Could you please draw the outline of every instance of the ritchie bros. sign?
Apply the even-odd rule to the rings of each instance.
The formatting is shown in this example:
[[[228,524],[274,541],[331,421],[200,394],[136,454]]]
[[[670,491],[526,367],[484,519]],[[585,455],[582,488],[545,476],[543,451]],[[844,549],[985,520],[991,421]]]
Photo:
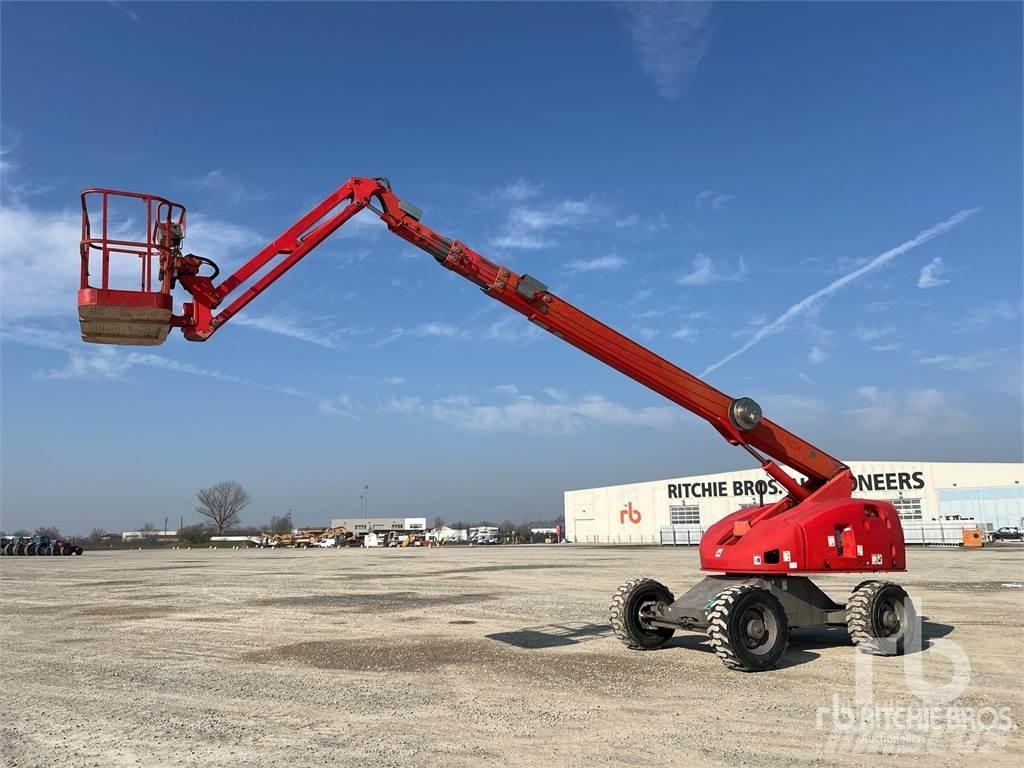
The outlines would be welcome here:
[[[774,478],[766,480],[752,480],[716,481],[668,484],[668,499],[678,499],[773,496],[782,494],[785,490]],[[854,491],[898,491],[923,489],[925,484],[922,470],[917,472],[900,472],[861,474],[855,476],[856,484]]]

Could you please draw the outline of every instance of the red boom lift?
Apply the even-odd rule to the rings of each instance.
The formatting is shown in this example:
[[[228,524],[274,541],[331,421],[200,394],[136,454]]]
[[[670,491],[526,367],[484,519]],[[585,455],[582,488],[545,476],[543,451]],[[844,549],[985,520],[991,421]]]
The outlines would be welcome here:
[[[905,570],[905,545],[898,514],[889,502],[851,498],[855,483],[850,470],[838,460],[764,417],[758,404],[749,398],[733,399],[554,295],[542,281],[495,263],[461,242],[446,238],[421,222],[422,210],[395,195],[386,179],[354,177],[337,189],[219,284],[219,267],[204,257],[181,252],[186,226],[185,207],[157,196],[94,188],[82,193],[81,287],[77,298],[83,339],[88,342],[135,345],[162,344],[172,327],[180,327],[189,341],[204,341],[359,211],[369,207],[397,235],[433,256],[441,265],[478,285],[486,294],[525,316],[533,323],[708,421],[728,442],[747,451],[788,493],[779,501],[738,511],[709,527],[700,544],[701,570],[713,572],[677,600],[665,586],[646,577],[627,581],[613,596],[610,619],[616,635],[630,648],[644,650],[663,646],[677,629],[706,630],[717,654],[731,668],[752,671],[774,668],[784,654],[791,628],[827,625],[847,626],[854,643],[871,654],[901,654],[915,631],[914,609],[902,587],[872,578],[857,586],[845,604],[836,603],[810,581],[807,573],[873,573]],[[110,215],[111,203],[141,206],[146,217],[146,240],[122,240]],[[110,288],[111,256],[136,256],[141,267],[137,291]],[[192,296],[178,315],[173,310],[171,291],[179,283]],[[100,257],[100,284],[90,284],[90,260]],[[266,271],[226,304],[232,294],[266,267]],[[806,477],[799,483],[780,464]],[[99,232],[94,232],[89,215],[100,218]]]

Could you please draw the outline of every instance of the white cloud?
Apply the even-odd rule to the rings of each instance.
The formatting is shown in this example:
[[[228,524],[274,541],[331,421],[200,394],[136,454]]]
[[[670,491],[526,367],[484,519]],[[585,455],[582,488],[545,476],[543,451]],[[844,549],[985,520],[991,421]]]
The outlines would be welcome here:
[[[933,288],[951,282],[946,279],[941,279],[941,275],[948,272],[941,257],[935,257],[927,264],[920,271],[917,283],[918,288],[925,289]]]
[[[517,385],[507,384],[502,384],[494,387],[492,391],[497,394],[516,396],[519,392]]]
[[[945,370],[968,371],[974,371],[1000,364],[1010,363],[1014,360],[1019,360],[1021,350],[1010,348],[999,348],[963,355],[941,354],[920,358],[919,362],[925,365],[932,365]]]
[[[358,413],[359,408],[348,394],[342,394],[331,398],[326,398],[319,400],[318,407],[321,413],[332,416],[338,416],[351,419],[357,421],[364,421]]]
[[[871,346],[871,351],[878,352],[895,352],[901,350],[901,344],[894,342],[890,342],[885,344]]]
[[[820,364],[828,360],[829,354],[826,350],[819,346],[812,346],[808,354],[808,361],[814,364]]]
[[[219,265],[222,271],[221,279],[267,244],[268,239],[252,228],[205,215],[203,213],[189,211],[186,235],[183,248],[184,252],[191,252],[211,259]]]
[[[62,210],[58,211],[38,210],[19,201],[0,209],[0,315],[6,323],[61,316],[72,317],[77,315],[76,295],[79,284],[81,211]],[[232,269],[246,252],[264,244],[264,238],[251,229],[195,213],[189,216],[185,250],[214,259],[224,271]],[[122,254],[110,256],[110,288],[133,289],[137,287],[140,273],[137,257]],[[112,209],[110,225],[113,232],[126,239],[140,238],[143,219],[115,217]],[[100,280],[100,256],[94,255],[90,264],[93,284]]]
[[[36,211],[24,205],[16,204],[0,208],[0,292],[0,315],[5,322],[56,316],[76,316],[76,294],[79,284],[79,258],[78,243],[81,237],[81,213],[72,211]],[[117,270],[113,277],[118,280],[129,277],[121,268],[126,262],[111,260],[112,271]],[[98,277],[98,259],[94,271]]]
[[[875,341],[893,333],[895,329],[891,327],[859,327],[854,331],[854,335],[858,340],[866,343]]]
[[[736,269],[731,269],[721,265],[702,253],[697,253],[692,262],[692,268],[690,272],[676,279],[677,284],[688,286],[700,286],[722,281],[742,281],[746,274],[746,265],[742,256],[738,258]]]
[[[228,173],[221,169],[215,169],[191,181],[192,184],[209,192],[225,203],[235,205],[245,202],[262,200],[266,197],[263,193],[252,190],[236,175]]]
[[[719,211],[729,202],[735,199],[735,195],[716,192],[715,190],[707,189],[701,191],[696,195],[694,203],[696,208],[701,209],[710,208],[715,211]]]
[[[230,319],[232,324],[261,330],[327,348],[336,349],[341,344],[343,337],[360,336],[372,333],[372,327],[316,328],[302,325],[291,315],[263,315],[255,316],[244,312]]]
[[[590,259],[569,261],[565,266],[567,270],[573,273],[597,271],[617,271],[623,267],[627,262],[624,258],[614,255],[608,255]]]
[[[637,333],[643,340],[649,341],[654,338],[659,334],[659,330],[647,327],[639,329]]]
[[[487,341],[498,341],[516,344],[526,344],[535,341],[545,334],[538,328],[517,313],[507,315],[493,322],[477,335],[480,340]]]
[[[882,434],[895,445],[901,441],[934,438],[948,439],[970,433],[977,428],[976,422],[956,398],[935,389],[884,390],[874,386],[862,386],[855,391],[853,405],[837,413],[835,401],[797,395],[772,395],[763,397],[766,415],[777,423],[784,423],[818,431],[837,430],[840,434],[832,440],[844,440],[851,443],[862,441],[865,434]]]
[[[37,380],[96,379],[122,379],[124,375],[132,366],[123,354],[111,347],[99,347],[88,351],[68,349],[68,357],[65,367],[38,371],[32,377]]]
[[[745,343],[739,348],[705,369],[701,376],[706,376],[755,346],[765,338],[784,330],[792,320],[811,312],[834,293],[868,273],[880,268],[899,256],[954,228],[980,209],[966,209],[959,212],[949,219],[921,232],[912,239],[880,254],[859,268],[842,276],[791,306],[772,322],[762,327]]]
[[[671,334],[671,338],[679,340],[690,341],[694,341],[700,333],[696,329],[690,326],[683,326]]]
[[[488,199],[507,201],[520,202],[537,196],[543,191],[543,185],[538,183],[533,183],[523,178],[518,178],[513,180],[504,186],[494,190],[488,195]]]
[[[805,372],[798,373],[798,378],[802,381],[812,386],[816,385],[815,381],[810,378]]]
[[[653,296],[656,289],[648,287],[637,290],[632,296],[629,301],[630,304],[633,304],[645,302]],[[653,316],[653,310],[650,310],[639,315],[641,317],[648,317]]]
[[[577,228],[590,221],[596,216],[597,209],[593,201],[567,199],[542,208],[517,207],[510,210],[498,236],[491,240],[491,246],[501,248],[511,248],[531,250],[549,247],[557,243],[554,234],[559,230]]]
[[[711,8],[710,2],[633,2],[623,6],[628,14],[627,27],[637,48],[644,71],[652,78],[660,95],[671,100],[678,98],[682,81],[692,73],[704,55],[710,34],[707,23]]]
[[[383,338],[373,346],[383,346],[403,337],[432,338],[445,338],[450,339],[469,338],[469,333],[447,323],[433,321],[419,324],[412,327],[400,327],[394,328]]]
[[[510,402],[498,404],[484,404],[466,394],[429,401],[411,397],[395,398],[388,403],[391,410],[404,415],[414,415],[431,419],[465,431],[483,432],[572,433],[592,426],[636,426],[654,428],[668,428],[677,423],[679,418],[679,410],[672,407],[632,408],[596,395],[588,395],[575,400],[565,399],[542,403],[529,396],[519,396]]]
[[[964,433],[974,427],[974,419],[965,411],[960,408],[959,403],[938,390],[930,388],[901,392],[880,390],[875,387],[863,387],[857,392],[867,402],[846,412],[847,418],[864,432],[875,432],[886,435],[888,439],[921,438],[933,436],[947,436]]]
[[[1004,322],[1018,319],[1021,314],[1019,306],[1008,301],[1000,300],[974,308],[968,314],[966,318],[959,326],[960,331],[972,331],[982,329],[999,322]]]
[[[670,228],[667,217],[663,214],[658,215],[650,218],[643,218],[634,212],[612,222],[616,228],[636,231],[648,233],[660,232]]]
[[[880,391],[878,387],[865,385],[857,388],[856,393],[863,399],[873,402],[877,401],[879,397]]]
[[[542,389],[542,392],[552,399],[558,401],[566,401],[569,397],[568,393],[563,390],[550,387]]]
[[[138,351],[139,348],[86,344],[76,334],[33,325],[5,324],[0,335],[3,341],[34,347],[64,352],[68,355],[65,367],[39,371],[33,377],[40,380],[81,379],[124,379],[127,373],[137,367],[149,367],[218,380],[226,383],[242,385],[291,397],[309,400],[318,400],[316,396],[290,385],[264,384],[214,369],[204,368],[154,353]]]

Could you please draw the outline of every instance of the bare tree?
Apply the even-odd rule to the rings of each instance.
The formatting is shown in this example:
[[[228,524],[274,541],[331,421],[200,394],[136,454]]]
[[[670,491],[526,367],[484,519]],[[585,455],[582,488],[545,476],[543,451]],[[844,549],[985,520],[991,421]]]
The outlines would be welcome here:
[[[59,539],[61,536],[59,529],[55,527],[38,527],[35,532],[35,535],[42,536],[47,536],[52,539]]]
[[[101,542],[103,538],[106,534],[106,531],[102,528],[93,528],[89,536],[89,541],[95,544]]]
[[[435,515],[433,523],[433,527],[436,529],[440,528],[444,526],[444,519],[439,515]]]
[[[277,534],[283,534],[290,533],[292,528],[290,515],[283,515],[281,516],[272,516],[267,530],[272,533]]]
[[[218,535],[222,534],[225,529],[239,522],[241,510],[250,504],[251,498],[246,490],[238,483],[234,481],[225,481],[200,490],[197,494],[198,504],[196,511],[201,515],[210,519],[217,530]]]

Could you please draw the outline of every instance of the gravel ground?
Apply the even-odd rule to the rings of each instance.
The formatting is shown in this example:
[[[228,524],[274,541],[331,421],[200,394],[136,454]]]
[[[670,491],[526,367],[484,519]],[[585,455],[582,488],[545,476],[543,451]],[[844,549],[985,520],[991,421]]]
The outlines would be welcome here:
[[[79,558],[3,558],[0,563],[2,593],[0,715],[0,754],[8,766],[460,766],[900,766],[1021,765],[1024,753],[1020,730],[934,727],[916,743],[907,730],[867,732],[899,743],[867,742],[832,728],[832,698],[854,705],[856,652],[843,631],[797,631],[781,669],[750,675],[727,671],[698,633],[679,633],[666,649],[644,653],[628,651],[609,631],[605,607],[617,584],[635,575],[651,575],[680,594],[700,578],[693,549],[537,546],[319,551],[225,550],[90,552]],[[998,546],[979,551],[911,550],[909,572],[897,577],[920,602],[930,647],[911,656],[932,686],[951,681],[950,653],[962,648],[970,662],[970,681],[953,704],[962,718],[1005,707],[1016,723],[1024,720],[1021,621],[1024,549]],[[874,703],[920,707],[906,679],[903,659],[877,659],[872,663]],[[840,600],[860,578],[829,575],[818,582]]]

